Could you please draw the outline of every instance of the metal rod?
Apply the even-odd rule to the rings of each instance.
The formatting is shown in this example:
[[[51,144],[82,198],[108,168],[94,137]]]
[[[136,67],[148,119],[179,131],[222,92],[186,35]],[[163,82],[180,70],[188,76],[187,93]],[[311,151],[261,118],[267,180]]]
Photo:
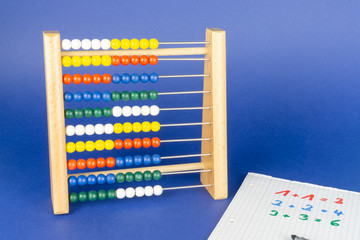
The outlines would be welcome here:
[[[161,159],[168,159],[183,158],[197,157],[202,156],[209,156],[213,155],[210,153],[206,153],[208,154],[195,154],[183,155],[169,156],[161,157]]]
[[[180,139],[164,140],[160,140],[161,143],[176,142],[181,142],[196,141],[208,141],[213,139],[209,138],[194,138],[192,139]]]
[[[206,172],[210,172],[213,170],[209,169],[207,170],[198,170],[186,171],[170,172],[166,172],[160,173],[163,175],[169,175],[184,174],[197,173]]]
[[[183,45],[188,44],[207,44],[211,42],[206,42],[206,41],[204,42],[159,42],[159,45],[170,45],[185,44]]]
[[[184,91],[182,92],[159,92],[158,95],[171,95],[186,94],[194,94],[205,93],[209,93],[212,91]]]
[[[212,185],[210,184],[208,185],[193,185],[187,186],[173,187],[163,188],[163,191],[167,190],[171,190],[184,189],[192,188],[207,187],[211,187]]]
[[[207,58],[158,58],[159,61],[163,60],[176,61],[209,61],[209,59]]]
[[[188,126],[203,125],[209,125],[212,123],[210,122],[200,122],[196,123],[189,123],[173,124],[160,124],[160,127],[166,127],[181,126]]]
[[[198,110],[211,109],[211,107],[187,107],[183,108],[161,108],[158,110],[162,111],[177,110]]]
[[[173,78],[188,77],[208,77],[211,75],[207,74],[194,74],[192,75],[169,75],[157,76],[160,78]]]

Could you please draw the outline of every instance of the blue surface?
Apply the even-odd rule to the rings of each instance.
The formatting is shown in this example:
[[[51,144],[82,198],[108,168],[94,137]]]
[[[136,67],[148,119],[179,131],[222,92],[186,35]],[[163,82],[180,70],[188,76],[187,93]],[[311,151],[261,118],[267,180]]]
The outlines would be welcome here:
[[[208,237],[246,175],[250,171],[290,179],[351,190],[360,191],[360,145],[360,1],[299,0],[267,1],[184,1],[4,1],[0,10],[1,79],[0,146],[0,186],[2,190],[0,226],[0,239],[112,239],[204,239]],[[227,30],[229,188],[230,199],[221,201],[213,201],[205,190],[197,189],[167,192],[162,197],[75,204],[71,206],[71,214],[57,217],[52,214],[50,196],[42,33],[43,30],[59,30],[63,38],[129,38],[156,37],[162,41],[203,41],[205,27],[219,27]],[[202,72],[203,63],[185,62],[161,62],[156,66],[99,69],[99,72],[128,73],[157,72],[161,74],[194,74]],[[159,83],[142,83],[122,85],[99,86],[99,92],[114,89],[156,89],[160,91],[201,89],[201,79],[171,80],[160,79]],[[200,96],[159,97],[155,102],[163,107],[189,106],[202,103]],[[186,130],[169,128],[148,135],[168,139],[200,136],[199,127],[191,127]],[[164,123],[197,121],[201,118],[200,113],[161,113],[157,119]],[[160,153],[164,156],[183,153],[179,147],[185,147],[189,153],[200,151],[199,144],[165,144]],[[198,175],[177,177],[165,176],[160,183],[166,186],[198,184]],[[111,103],[68,102],[65,106],[103,106]],[[129,155],[158,153],[154,149],[138,153],[129,150]],[[64,90],[72,92],[81,91],[73,86],[67,86]],[[95,88],[90,86],[80,90],[94,92]],[[87,71],[70,69],[70,73]]]

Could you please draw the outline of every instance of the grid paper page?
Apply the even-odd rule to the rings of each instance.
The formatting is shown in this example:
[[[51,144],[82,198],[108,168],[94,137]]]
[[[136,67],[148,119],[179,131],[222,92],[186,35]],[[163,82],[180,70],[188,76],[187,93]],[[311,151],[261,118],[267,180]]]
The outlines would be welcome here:
[[[287,180],[259,174],[249,173],[224,214],[209,238],[211,240],[219,239],[224,240],[290,240],[293,234],[312,240],[360,240],[360,193]]]

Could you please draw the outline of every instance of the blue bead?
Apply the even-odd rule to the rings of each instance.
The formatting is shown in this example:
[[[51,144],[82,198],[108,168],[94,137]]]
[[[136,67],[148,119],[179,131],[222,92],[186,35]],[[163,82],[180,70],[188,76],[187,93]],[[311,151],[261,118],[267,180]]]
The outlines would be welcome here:
[[[151,160],[151,155],[144,155],[143,158],[143,164],[146,165],[150,165],[152,161]]]
[[[140,80],[140,76],[138,74],[134,73],[131,75],[131,82],[134,83],[138,83]]]
[[[107,102],[111,100],[111,94],[108,92],[103,92],[102,97],[103,101],[107,101]]]
[[[73,97],[74,101],[78,102],[82,101],[82,94],[79,92],[75,92],[73,95]]]
[[[92,94],[91,93],[87,91],[88,92],[84,92],[83,95],[83,100],[86,101],[90,101],[92,98]]]
[[[149,81],[149,75],[147,73],[143,73],[142,75],[141,73],[140,80],[141,82],[145,83]]]
[[[131,79],[130,75],[125,73],[125,74],[122,75],[121,78],[122,83],[127,84],[130,82],[130,77]]]
[[[119,156],[120,157],[116,157],[116,166],[119,167],[123,167],[125,165],[125,161],[124,158]]]
[[[73,100],[73,96],[72,93],[68,92],[65,92],[64,95],[64,100],[67,102],[69,102]]]
[[[93,185],[97,183],[96,182],[97,180],[95,175],[92,174],[88,176],[87,179],[89,185]]]
[[[82,186],[87,184],[87,177],[83,175],[79,175],[81,176],[78,176],[78,185]]]
[[[121,82],[121,75],[119,74],[113,74],[112,78],[112,82],[115,84],[117,84]]]
[[[134,164],[137,166],[142,165],[143,160],[141,155],[137,155],[135,156],[134,157]]]
[[[152,155],[152,160],[153,164],[160,164],[161,160],[161,156],[159,154],[156,154]]]
[[[105,175],[103,174],[99,174],[97,177],[97,183],[100,184],[104,184],[106,181]]]
[[[150,76],[150,82],[154,83],[158,82],[158,74],[156,73],[151,73]]]
[[[102,98],[101,93],[97,91],[92,94],[94,96],[92,96],[94,101],[100,101]]]
[[[76,186],[77,184],[77,178],[74,176],[70,176],[72,177],[69,177],[68,181],[70,186]]]
[[[125,166],[128,166],[126,167],[131,166],[133,165],[133,157],[131,156],[126,156],[125,159]]]
[[[113,184],[115,182],[116,178],[114,174],[110,173],[111,174],[107,174],[106,177],[106,182],[109,184]]]

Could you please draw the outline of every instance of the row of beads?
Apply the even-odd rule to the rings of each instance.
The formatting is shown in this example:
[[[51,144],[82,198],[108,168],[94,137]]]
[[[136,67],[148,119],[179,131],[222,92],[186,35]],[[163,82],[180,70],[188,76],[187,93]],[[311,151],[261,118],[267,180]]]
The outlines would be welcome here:
[[[154,90],[148,91],[144,90],[139,92],[137,91],[133,91],[131,92],[127,91],[123,91],[121,92],[115,91],[111,93],[109,92],[105,92],[101,93],[97,91],[93,93],[89,92],[85,92],[83,93],[77,92],[73,93],[67,92],[64,93],[64,99],[66,102],[70,102],[73,100],[77,102],[83,101],[81,100],[88,101],[92,100],[94,101],[98,101],[102,100],[107,102],[112,100],[113,101],[117,101],[121,100],[126,101],[130,100],[130,99],[134,101],[141,99],[141,100],[145,100],[149,99],[153,100],[157,99],[158,95],[158,93]]]
[[[80,67],[81,65],[86,66],[91,66],[89,65],[98,66],[102,65],[104,66],[108,66],[112,65],[115,66],[119,66],[120,64],[125,65],[125,66],[130,64],[135,65],[148,65],[146,64],[156,65],[158,62],[158,57],[153,55],[149,56],[143,55],[139,57],[139,56],[134,55],[130,57],[125,55],[126,56],[107,56],[109,55],[100,56],[94,55],[96,56],[82,56],[84,57],[76,56],[70,57],[65,55],[62,59],[62,65],[65,67],[71,67],[69,66]]]
[[[153,179],[156,180],[160,180],[162,176],[160,170],[156,170],[152,172],[150,171],[146,171],[142,172],[138,171],[134,173],[130,172],[124,173],[120,173],[116,174],[116,176],[112,173],[106,175],[102,174],[99,174],[96,176],[92,174],[86,177],[85,175],[81,175],[77,177],[73,176],[69,177],[68,181],[70,186],[74,186],[78,185],[82,186],[87,184],[91,185],[98,184],[104,184],[105,182],[109,184],[112,184],[116,182],[121,183],[125,182],[123,181],[129,182],[133,182],[134,180],[137,182],[144,181],[142,180],[149,181]]]
[[[154,73],[149,74],[147,73],[143,73],[140,75],[135,73],[131,74],[132,75],[126,73],[121,75],[119,74],[115,74],[111,75],[107,73],[106,74],[100,75],[101,74],[96,74],[92,75],[88,74],[80,75],[82,74],[74,74],[73,76],[69,74],[64,74],[63,77],[63,83],[68,85],[72,83],[77,84],[82,84],[80,83],[88,84],[92,83],[96,84],[100,84],[102,82],[106,84],[112,83],[117,84],[121,82],[122,83],[127,84],[131,82],[134,83],[142,82],[143,83],[150,82],[154,83],[158,82],[159,77],[158,74]]]
[[[89,39],[85,39],[81,40],[77,39],[70,40],[65,38],[61,43],[63,50],[69,50],[71,49],[78,50],[81,48],[84,50],[90,50],[88,49],[98,50],[100,49],[107,50],[111,48],[116,49],[122,48],[123,49],[140,49],[138,48],[145,49],[149,48],[154,49],[158,48],[159,43],[157,39],[141,39],[140,41],[137,39],[120,39],[122,40],[116,39],[112,39],[111,41],[108,39],[101,39],[103,40],[95,39],[91,40]]]
[[[160,123],[156,121],[151,122],[146,121],[141,123],[139,122],[132,123],[126,122],[123,124],[119,123],[111,124],[109,123],[104,125],[99,123],[95,125],[89,124],[85,126],[80,124],[75,126],[71,125],[66,126],[66,130],[65,132],[67,136],[75,136],[73,135],[81,136],[85,134],[88,135],[93,135],[94,133],[98,135],[106,134],[110,134],[114,133],[119,134],[123,132],[128,133],[133,131],[137,133],[142,131],[147,132],[151,131],[156,132],[160,130]]]
[[[66,145],[66,149],[68,153],[72,153],[76,151],[79,152],[88,151],[90,152],[95,150],[100,151],[101,151],[105,149],[107,150],[118,149],[126,148],[124,149],[131,149],[132,147],[137,148],[142,148],[140,147],[148,148],[152,146],[152,147],[156,148],[160,146],[160,139],[156,137],[151,138],[153,139],[147,138],[142,138],[144,139],[136,138],[134,140],[128,139],[122,140],[118,139],[114,141],[112,140],[98,140],[94,142],[92,141],[87,141],[85,144],[83,141],[79,141],[75,143],[73,142],[68,142]]]
[[[158,196],[162,195],[163,191],[163,188],[159,185],[155,185],[154,187],[150,186],[142,187],[136,187],[135,189],[131,187],[125,189],[121,188],[117,189],[116,191],[112,189],[111,189],[107,191],[103,190],[99,190],[98,192],[94,191],[95,190],[87,192],[89,193],[84,192],[76,193],[72,193],[69,195],[69,199],[71,203],[74,203],[78,201],[83,202],[88,201],[86,200],[92,201],[96,201],[97,199],[101,200],[119,198],[117,199],[122,199],[126,197],[129,198],[133,198],[134,196],[141,197],[145,196],[149,197],[154,195]]]
[[[123,157],[119,156],[115,158],[111,157],[106,158],[97,158],[99,159],[90,158],[86,160],[82,159],[74,160],[76,159],[71,159],[67,162],[67,166],[69,170],[74,170],[77,168],[81,170],[86,168],[93,169],[96,167],[100,168],[104,168],[105,166],[109,168],[115,167],[132,167],[133,165],[138,166],[142,165],[161,164],[161,157],[157,154],[153,155],[148,155],[140,156],[142,155],[131,156],[127,156]]]
[[[90,108],[80,109],[81,108],[71,109],[66,109],[65,112],[65,116],[67,119],[87,117],[86,118],[94,117],[98,118],[103,116],[108,117],[112,116],[116,117],[125,116],[123,117],[138,116],[148,116],[149,114],[153,116],[157,116],[159,114],[160,110],[158,106],[154,105],[150,106],[145,105],[141,107],[137,106],[129,107],[131,106],[125,106],[121,108],[120,106],[116,106],[112,108],[113,109],[107,107],[103,108],[93,108],[95,109]]]

